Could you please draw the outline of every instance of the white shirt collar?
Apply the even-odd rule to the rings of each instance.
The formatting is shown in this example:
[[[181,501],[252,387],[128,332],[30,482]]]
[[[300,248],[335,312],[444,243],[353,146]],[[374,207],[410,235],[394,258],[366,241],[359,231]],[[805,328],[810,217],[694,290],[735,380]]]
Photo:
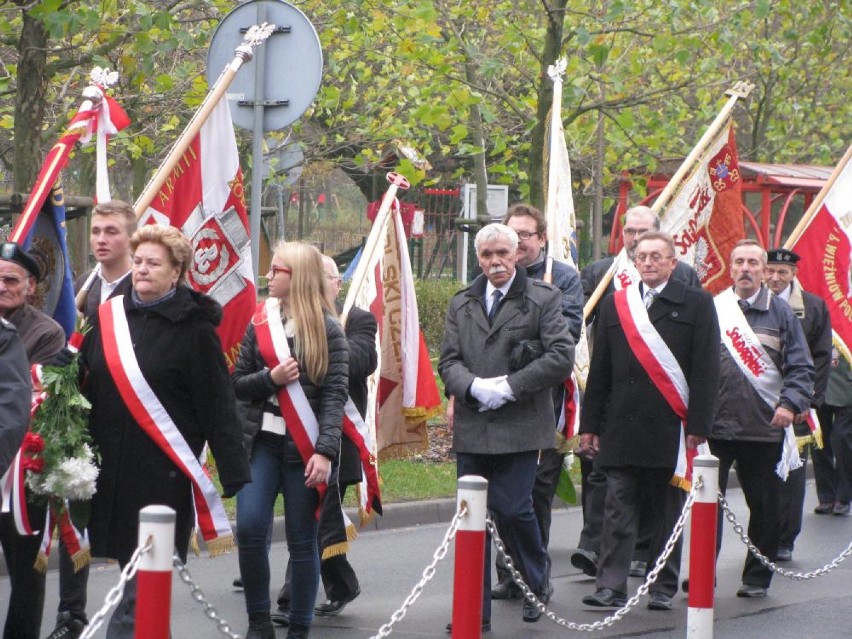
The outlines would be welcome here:
[[[517,274],[517,270],[516,268],[511,278],[503,286],[498,289],[488,280],[487,281],[485,294],[486,300],[489,300],[489,304],[493,297],[493,292],[496,290],[500,290],[503,297],[505,297],[509,289]]]

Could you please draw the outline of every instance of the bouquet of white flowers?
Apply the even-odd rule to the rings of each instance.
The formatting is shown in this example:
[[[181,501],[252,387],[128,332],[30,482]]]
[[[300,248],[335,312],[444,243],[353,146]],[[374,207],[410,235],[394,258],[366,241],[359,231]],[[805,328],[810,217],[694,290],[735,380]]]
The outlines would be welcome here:
[[[90,500],[95,491],[95,485],[99,470],[96,464],[96,456],[87,427],[87,417],[91,406],[87,399],[80,393],[78,383],[78,358],[77,349],[82,341],[82,333],[78,329],[69,342],[69,349],[73,354],[71,362],[64,366],[43,366],[36,376],[40,383],[30,432],[24,447],[24,467],[27,471],[26,484],[33,494],[46,497],[52,502],[63,504],[68,501],[73,504]],[[84,526],[86,522],[75,521],[75,524]]]

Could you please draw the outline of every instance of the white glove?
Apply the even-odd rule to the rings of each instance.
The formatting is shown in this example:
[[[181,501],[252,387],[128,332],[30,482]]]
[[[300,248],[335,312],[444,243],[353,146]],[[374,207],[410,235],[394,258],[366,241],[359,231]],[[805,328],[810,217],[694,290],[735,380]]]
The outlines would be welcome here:
[[[515,401],[515,397],[513,392],[507,380],[507,376],[503,376],[498,378],[497,385],[497,390],[502,393],[503,397],[506,401]]]
[[[471,386],[471,394],[480,404],[480,411],[497,409],[507,402],[508,398],[500,385],[500,381],[505,383],[506,376],[491,378],[475,378]],[[512,393],[510,387],[508,392]]]

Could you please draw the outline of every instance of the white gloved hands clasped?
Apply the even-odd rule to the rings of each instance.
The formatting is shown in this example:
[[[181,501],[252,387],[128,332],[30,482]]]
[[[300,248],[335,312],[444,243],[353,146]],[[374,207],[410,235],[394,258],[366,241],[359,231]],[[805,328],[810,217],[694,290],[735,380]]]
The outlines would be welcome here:
[[[471,394],[480,404],[480,411],[490,410],[494,410],[515,399],[513,391],[507,381],[507,376],[503,375],[498,377],[488,378],[475,378],[470,388]]]

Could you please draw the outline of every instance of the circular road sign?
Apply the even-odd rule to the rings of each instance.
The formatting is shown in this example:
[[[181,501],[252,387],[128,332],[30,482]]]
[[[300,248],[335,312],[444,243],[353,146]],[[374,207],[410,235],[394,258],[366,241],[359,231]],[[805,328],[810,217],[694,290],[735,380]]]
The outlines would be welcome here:
[[[232,10],[218,25],[208,50],[207,79],[211,88],[225,68],[234,59],[236,47],[242,42],[246,30],[253,25],[265,22],[275,25],[275,30],[266,41],[255,47],[253,60],[244,64],[228,89],[227,96],[233,121],[236,125],[250,130],[254,128],[254,107],[259,102],[264,106],[263,131],[279,130],[295,122],[312,103],[320,85],[323,65],[321,46],[315,29],[303,12],[283,0],[250,0]]]

